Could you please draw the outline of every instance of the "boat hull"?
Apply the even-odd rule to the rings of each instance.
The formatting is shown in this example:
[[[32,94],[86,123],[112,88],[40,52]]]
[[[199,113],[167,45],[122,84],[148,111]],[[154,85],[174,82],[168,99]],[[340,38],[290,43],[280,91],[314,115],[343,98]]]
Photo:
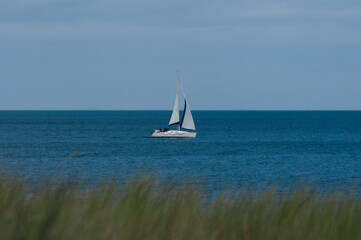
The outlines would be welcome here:
[[[160,130],[156,130],[152,135],[153,138],[195,138],[196,136],[196,132],[192,132],[177,130],[170,130],[163,132],[158,131]]]

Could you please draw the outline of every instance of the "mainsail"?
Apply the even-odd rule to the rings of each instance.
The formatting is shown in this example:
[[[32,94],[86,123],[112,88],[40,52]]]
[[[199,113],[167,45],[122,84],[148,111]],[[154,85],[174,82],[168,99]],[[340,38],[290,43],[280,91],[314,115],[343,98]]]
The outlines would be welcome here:
[[[168,125],[170,126],[173,125],[178,125],[180,123],[179,114],[179,97],[178,80],[178,74],[177,77],[177,87],[175,103],[174,105],[173,112],[172,114]]]

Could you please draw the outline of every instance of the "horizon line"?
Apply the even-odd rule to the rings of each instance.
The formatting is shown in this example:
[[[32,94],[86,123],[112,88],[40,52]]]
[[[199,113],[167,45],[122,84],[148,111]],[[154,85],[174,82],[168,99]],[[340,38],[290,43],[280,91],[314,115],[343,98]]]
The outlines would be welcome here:
[[[11,111],[90,111],[88,112],[95,111],[172,111],[172,109],[167,110],[163,109],[153,109],[149,110],[145,109],[71,109],[26,109],[10,109],[6,110],[4,109],[0,109],[0,112]],[[361,111],[361,109],[194,109],[196,110],[191,110],[194,111]]]

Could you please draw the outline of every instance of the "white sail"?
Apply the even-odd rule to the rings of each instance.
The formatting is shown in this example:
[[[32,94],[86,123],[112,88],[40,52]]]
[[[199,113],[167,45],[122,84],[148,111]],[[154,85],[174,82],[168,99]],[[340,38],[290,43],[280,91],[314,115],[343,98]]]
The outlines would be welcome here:
[[[181,128],[192,130],[196,130],[195,127],[195,126],[191,112],[191,111],[186,99],[185,98],[185,103],[183,115],[181,126]]]
[[[168,125],[170,126],[171,125],[175,125],[179,124],[180,120],[179,115],[179,97],[178,80],[178,74],[177,77],[177,86],[176,97],[174,106],[172,114]]]

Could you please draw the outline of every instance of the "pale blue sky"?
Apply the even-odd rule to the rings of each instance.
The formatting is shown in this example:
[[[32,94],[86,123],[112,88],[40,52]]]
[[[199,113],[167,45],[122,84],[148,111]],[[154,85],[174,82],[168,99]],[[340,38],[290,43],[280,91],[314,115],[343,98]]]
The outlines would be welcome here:
[[[361,109],[361,1],[323,1],[301,0],[286,1],[266,0],[223,1],[217,0],[197,1],[181,0],[0,0],[0,110],[62,109],[137,110],[172,109],[175,92],[175,73],[178,69],[192,109],[257,110],[319,109],[330,110]]]

